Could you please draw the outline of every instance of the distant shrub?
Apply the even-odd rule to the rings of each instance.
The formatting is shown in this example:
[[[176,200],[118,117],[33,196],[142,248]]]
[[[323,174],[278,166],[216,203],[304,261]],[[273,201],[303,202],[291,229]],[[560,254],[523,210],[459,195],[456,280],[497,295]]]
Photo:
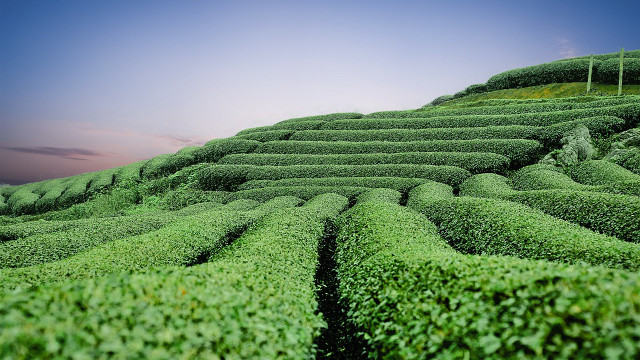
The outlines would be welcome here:
[[[293,131],[306,130],[310,130],[317,129],[327,121],[321,120],[303,120],[301,121],[290,121],[280,122],[273,125],[246,129],[241,131],[236,134],[236,137],[240,137],[254,133],[259,132],[278,131],[288,130]]]
[[[134,180],[140,180],[142,173],[142,169],[149,160],[143,160],[126,165],[119,168],[114,177],[115,182],[118,183],[123,181]]]
[[[612,58],[598,63],[596,75],[594,78],[596,82],[611,84],[617,84],[619,79],[619,68],[620,62],[619,58]],[[625,58],[623,62],[623,84],[640,84],[640,58],[628,58],[625,52]]]
[[[452,95],[443,95],[441,96],[440,96],[431,101],[430,105],[432,106],[436,106],[441,104],[447,101],[454,99],[454,96]]]
[[[501,73],[490,78],[487,82],[487,89],[491,91],[504,89],[525,87],[539,85],[555,83],[580,82],[587,79],[589,68],[589,59],[577,59],[567,61],[547,63],[528,67],[511,70]],[[593,61],[597,70],[599,60]]]
[[[359,113],[333,113],[331,114],[319,115],[289,119],[279,122],[280,126],[286,126],[283,124],[289,124],[295,122],[323,121],[324,122],[339,120],[346,119],[357,119],[362,117],[363,115]]]
[[[237,138],[260,141],[261,142],[281,140],[286,140],[296,131],[292,130],[269,130],[265,131],[259,131],[236,135]]]
[[[208,142],[194,153],[195,158],[197,163],[204,162],[216,162],[225,155],[237,153],[245,153],[252,152],[260,143],[260,141],[237,138],[228,138],[226,139],[216,139]]]

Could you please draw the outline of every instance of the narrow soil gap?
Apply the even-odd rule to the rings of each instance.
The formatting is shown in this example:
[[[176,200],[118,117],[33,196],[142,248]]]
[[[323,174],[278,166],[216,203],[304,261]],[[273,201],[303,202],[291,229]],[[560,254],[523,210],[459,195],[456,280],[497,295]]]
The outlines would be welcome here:
[[[400,200],[399,205],[404,206],[406,206],[408,202],[409,195],[409,191],[411,190],[407,190],[403,192],[401,192],[402,195]]]
[[[317,348],[316,359],[353,359],[357,360],[366,358],[364,341],[356,336],[357,332],[348,320],[345,308],[341,303],[338,291],[337,266],[335,261],[336,241],[336,229],[334,224],[330,222],[325,228],[325,235],[319,245],[319,265],[315,276],[316,294],[319,305],[319,310],[327,323],[327,327],[322,330],[320,336],[314,341]]]
[[[224,237],[220,243],[222,245],[214,250],[208,250],[201,253],[194,259],[184,266],[189,267],[199,265],[208,262],[212,255],[216,254],[222,249],[233,243],[236,240],[241,237],[249,225],[247,223],[246,225],[237,227],[238,228],[233,229],[228,233]]]

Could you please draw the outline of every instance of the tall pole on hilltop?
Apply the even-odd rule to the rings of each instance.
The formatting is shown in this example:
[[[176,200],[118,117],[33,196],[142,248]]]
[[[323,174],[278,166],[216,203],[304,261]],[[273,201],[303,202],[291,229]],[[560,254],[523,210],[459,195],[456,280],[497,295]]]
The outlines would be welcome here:
[[[622,48],[620,52],[620,57],[619,74],[618,95],[619,97],[622,93],[622,89],[623,71],[623,64],[624,52],[624,48]]]
[[[593,65],[593,55],[591,55],[590,59],[588,77],[587,90],[587,94],[590,90],[591,86],[592,75]]]

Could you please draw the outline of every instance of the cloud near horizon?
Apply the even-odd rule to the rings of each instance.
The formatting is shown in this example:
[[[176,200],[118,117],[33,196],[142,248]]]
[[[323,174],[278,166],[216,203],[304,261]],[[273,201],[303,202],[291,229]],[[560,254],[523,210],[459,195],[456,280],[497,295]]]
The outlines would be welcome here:
[[[99,153],[92,150],[79,148],[69,148],[47,147],[0,147],[2,149],[17,152],[42,155],[54,156],[66,159],[85,161],[89,159],[86,157],[103,157],[107,155]]]

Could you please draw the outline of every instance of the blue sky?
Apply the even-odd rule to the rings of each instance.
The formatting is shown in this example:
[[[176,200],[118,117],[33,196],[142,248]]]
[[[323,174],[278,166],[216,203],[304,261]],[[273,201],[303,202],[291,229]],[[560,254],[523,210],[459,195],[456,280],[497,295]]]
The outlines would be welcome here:
[[[638,21],[640,1],[621,2],[555,1],[96,1],[0,1],[0,180],[29,181],[70,175],[117,166],[213,139],[228,137],[245,128],[271,124],[286,118],[345,111],[370,112],[384,110],[417,108],[440,95],[453,93],[505,70],[551,61],[559,58],[640,48]]]

